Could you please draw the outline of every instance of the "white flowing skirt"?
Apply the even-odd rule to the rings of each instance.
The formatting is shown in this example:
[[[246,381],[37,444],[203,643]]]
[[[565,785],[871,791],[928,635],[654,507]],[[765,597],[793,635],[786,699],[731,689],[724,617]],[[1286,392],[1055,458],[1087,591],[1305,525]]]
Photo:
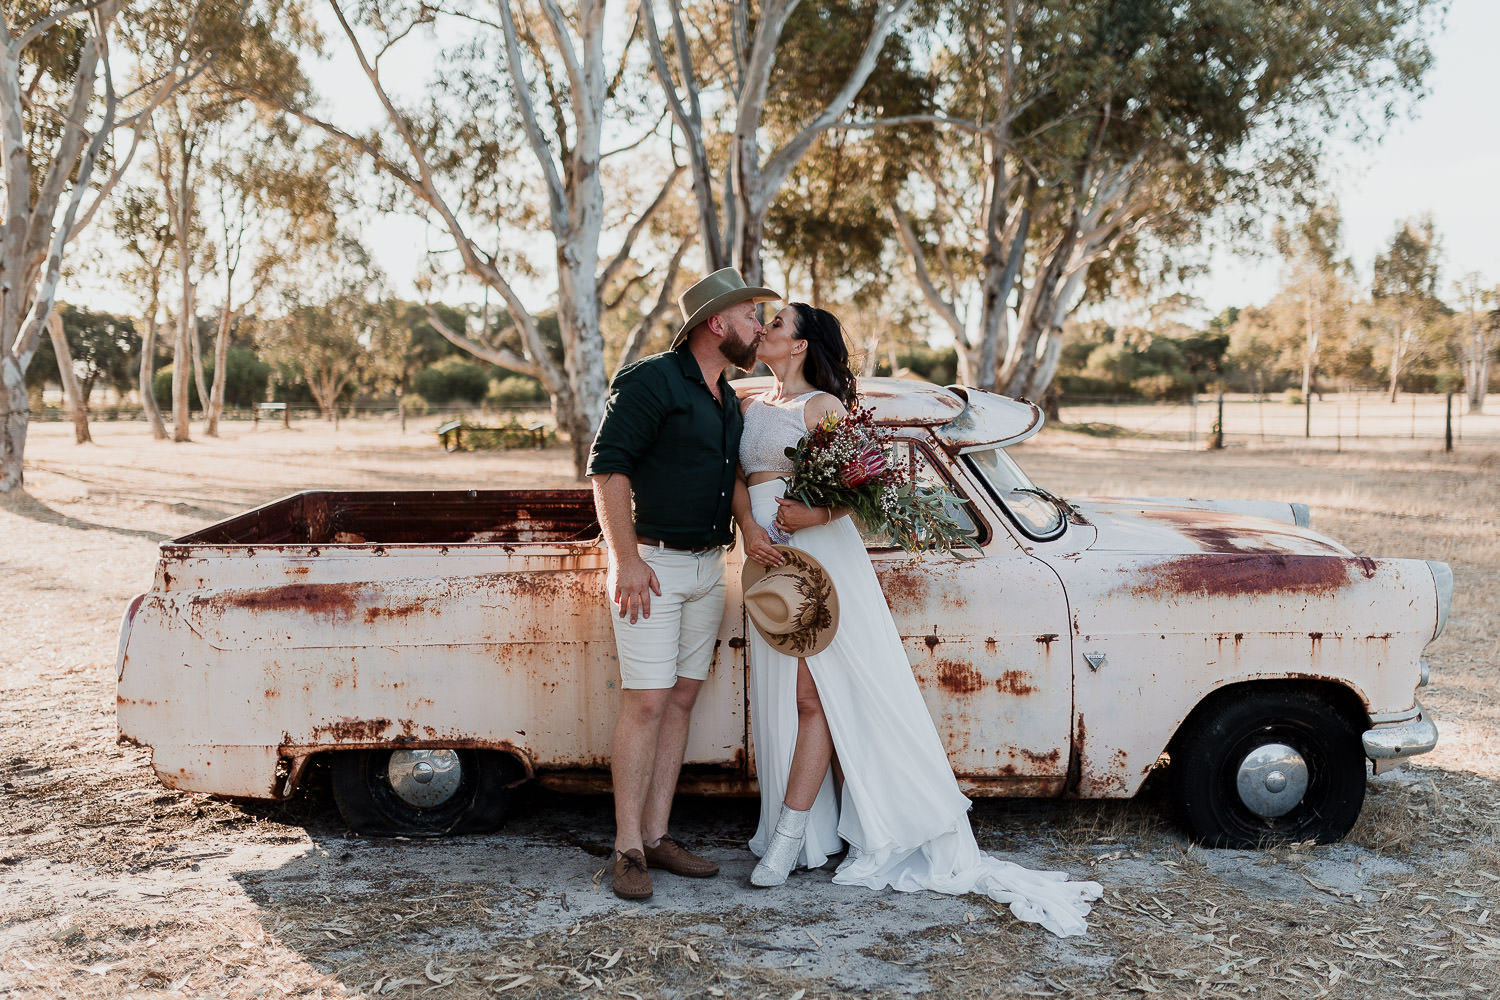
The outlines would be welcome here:
[[[1033,871],[982,852],[974,840],[967,814],[970,804],[958,787],[941,741],[923,700],[859,532],[849,517],[798,531],[789,544],[814,556],[826,567],[835,584],[840,608],[840,626],[827,650],[807,658],[844,776],[841,802],[830,773],[825,777],[810,815],[800,865],[818,868],[847,841],[851,848],[832,879],[835,883],[907,891],[932,890],[947,894],[980,893],[1007,905],[1018,918],[1039,923],[1059,937],[1085,932],[1090,903],[1103,892],[1096,882],[1068,882],[1065,872]],[[796,697],[797,660],[770,647],[751,627],[750,705],[756,767],[761,792],[759,826],[749,846],[762,856],[773,834],[784,795],[798,728]],[[769,525],[785,488],[781,480],[750,486],[753,519]]]

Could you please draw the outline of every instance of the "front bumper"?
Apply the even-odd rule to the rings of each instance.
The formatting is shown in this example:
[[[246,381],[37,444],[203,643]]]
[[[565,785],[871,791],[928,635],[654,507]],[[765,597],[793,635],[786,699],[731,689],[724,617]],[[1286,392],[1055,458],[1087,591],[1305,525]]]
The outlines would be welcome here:
[[[1367,730],[1362,737],[1362,744],[1366,756],[1375,762],[1377,773],[1393,765],[1397,761],[1431,751],[1435,746],[1438,739],[1438,730],[1431,718],[1417,702],[1415,716],[1400,722]]]

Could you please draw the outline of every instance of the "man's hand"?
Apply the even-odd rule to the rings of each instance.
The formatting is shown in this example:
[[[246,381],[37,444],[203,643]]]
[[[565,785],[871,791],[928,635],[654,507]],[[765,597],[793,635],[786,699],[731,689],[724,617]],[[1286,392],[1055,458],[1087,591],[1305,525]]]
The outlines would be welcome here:
[[[784,557],[771,541],[765,528],[752,522],[749,526],[742,528],[744,550],[746,557],[766,566],[778,566],[784,562]]]
[[[653,592],[659,597],[662,593],[658,579],[649,565],[634,552],[616,553],[612,550],[611,559],[616,563],[612,575],[614,582],[612,598],[619,608],[618,614],[623,618],[628,615],[630,623],[635,624],[639,618],[650,618],[650,597]]]
[[[785,531],[791,533],[809,527],[830,523],[837,512],[829,508],[818,508],[810,507],[801,501],[781,497],[776,499],[779,509],[774,522]]]

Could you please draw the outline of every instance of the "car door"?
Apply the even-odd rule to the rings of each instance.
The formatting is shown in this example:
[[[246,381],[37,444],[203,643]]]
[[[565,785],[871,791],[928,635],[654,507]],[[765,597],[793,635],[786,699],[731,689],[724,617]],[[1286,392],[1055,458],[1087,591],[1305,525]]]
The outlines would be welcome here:
[[[1054,570],[1022,549],[1012,527],[961,464],[932,446],[926,435],[900,438],[900,456],[911,462],[920,482],[944,485],[968,501],[956,511],[972,522],[984,551],[962,557],[933,553],[916,562],[881,536],[867,536],[867,545],[928,708],[948,750],[949,758],[966,792],[989,795],[1048,795],[1060,793],[1066,780],[1072,709],[1071,655],[1066,596]]]

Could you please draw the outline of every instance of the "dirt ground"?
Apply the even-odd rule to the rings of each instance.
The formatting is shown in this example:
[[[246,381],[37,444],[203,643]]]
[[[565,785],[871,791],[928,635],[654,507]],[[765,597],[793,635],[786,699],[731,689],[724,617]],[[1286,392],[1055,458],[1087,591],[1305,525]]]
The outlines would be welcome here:
[[[1436,753],[1371,781],[1362,820],[1344,844],[1253,852],[1201,850],[1185,841],[1150,790],[1132,802],[977,801],[973,820],[982,847],[1027,865],[1061,868],[1106,886],[1085,937],[1059,940],[980,899],[870,892],[831,885],[828,872],[800,874],[778,892],[748,890],[753,802],[685,799],[678,808],[677,833],[723,865],[720,878],[695,882],[660,875],[654,900],[629,906],[610,895],[603,864],[611,834],[608,799],[526,792],[501,834],[437,842],[354,838],[317,782],[288,805],[242,805],[167,790],[154,779],[145,750],[115,744],[113,669],[118,618],[130,597],[149,586],[157,544],[298,488],[573,486],[563,450],[445,455],[431,434],[374,422],[279,427],[230,425],[222,439],[177,446],[149,441],[141,425],[96,424],[97,445],[75,447],[64,424],[33,427],[24,490],[0,498],[0,993],[22,997],[625,997],[1038,996],[1297,997],[1490,997],[1500,968],[1500,727],[1500,418],[1469,417],[1456,454],[1363,441],[1357,450],[1241,445],[1212,454],[1141,436],[1111,440],[1051,429],[1014,452],[1037,482],[1065,495],[1228,496],[1303,500],[1313,506],[1313,525],[1363,554],[1441,559],[1453,564],[1457,596],[1447,633],[1428,650],[1434,680],[1421,696],[1443,733]]]

